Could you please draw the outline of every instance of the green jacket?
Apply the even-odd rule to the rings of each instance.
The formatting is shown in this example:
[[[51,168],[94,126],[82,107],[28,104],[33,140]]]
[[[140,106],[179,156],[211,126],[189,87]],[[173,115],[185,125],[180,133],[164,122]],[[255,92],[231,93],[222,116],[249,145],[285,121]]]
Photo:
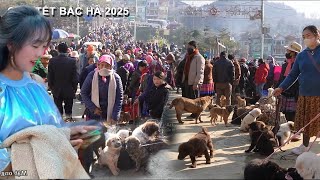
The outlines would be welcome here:
[[[33,68],[32,72],[36,74],[37,74],[43,78],[46,78],[48,73],[47,69],[44,67],[40,59],[40,57],[36,62],[34,67]]]

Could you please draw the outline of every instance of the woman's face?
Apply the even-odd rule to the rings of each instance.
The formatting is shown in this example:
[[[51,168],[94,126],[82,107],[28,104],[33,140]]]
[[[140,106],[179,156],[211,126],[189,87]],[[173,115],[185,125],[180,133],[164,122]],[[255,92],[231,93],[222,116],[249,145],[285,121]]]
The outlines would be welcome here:
[[[30,72],[31,72],[37,60],[42,56],[44,52],[47,47],[48,42],[43,42],[45,43],[28,43],[22,47],[23,48],[19,50],[14,53],[14,62],[16,66],[17,69],[23,72],[25,71]]]
[[[317,35],[311,32],[311,31],[307,29],[305,30],[304,30],[302,34],[302,38],[304,39],[304,42],[307,47],[311,47],[316,45],[318,40],[319,40],[319,35]]]
[[[102,62],[98,64],[98,69],[102,69],[105,68],[109,70],[113,69],[111,68],[113,67],[109,64],[105,62]]]
[[[94,64],[94,58],[89,58],[88,63],[89,65]]]
[[[161,79],[155,76],[153,76],[153,82],[156,87],[158,87],[163,84],[164,84],[164,81]]]

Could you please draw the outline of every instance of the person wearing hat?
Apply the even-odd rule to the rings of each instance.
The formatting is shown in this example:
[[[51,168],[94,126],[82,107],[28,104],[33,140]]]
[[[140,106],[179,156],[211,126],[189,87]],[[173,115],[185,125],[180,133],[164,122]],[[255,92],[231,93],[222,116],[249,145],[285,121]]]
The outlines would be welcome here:
[[[313,119],[320,113],[320,85],[319,81],[320,75],[320,33],[318,28],[314,25],[310,25],[305,27],[302,32],[302,37],[307,48],[300,52],[295,58],[295,60],[288,61],[288,68],[286,68],[285,73],[286,78],[283,81],[274,91],[274,96],[279,96],[279,95],[287,92],[289,88],[294,82],[298,80],[299,84],[299,91],[296,109],[294,124],[296,131],[301,129]],[[309,146],[309,142],[311,137],[315,136],[319,133],[320,129],[320,122],[318,118],[303,130],[303,142],[300,146],[293,149],[292,152],[297,155],[301,154],[307,150]],[[293,55],[299,51],[300,47],[297,43],[293,43],[286,47],[288,53],[287,57],[292,59]]]
[[[162,71],[158,71],[153,74],[153,84],[150,90],[144,92],[136,99],[135,104],[141,102],[145,102],[147,105],[149,113],[152,119],[156,119],[159,120],[161,119],[164,107],[167,103],[169,96],[169,91],[168,89],[170,88],[165,81],[165,75]]]
[[[49,61],[52,57],[50,54],[45,54],[40,57],[42,58],[40,58],[36,61],[35,65],[32,70],[32,73],[36,74],[43,78],[47,78],[48,71],[47,69]]]
[[[80,69],[80,61],[78,51],[73,51],[70,53],[70,57],[75,59],[76,63],[77,73],[78,80],[81,72]]]
[[[100,57],[98,63],[97,68],[93,71],[89,73],[84,82],[81,89],[81,96],[86,108],[88,109],[86,116],[87,119],[93,119],[105,122],[110,125],[116,124],[120,117],[120,113],[122,105],[123,94],[123,90],[120,76],[112,69],[114,59],[109,55],[104,55]]]
[[[297,80],[286,92],[282,93],[282,101],[280,111],[285,114],[286,119],[289,121],[294,121],[295,117],[297,101],[299,94],[299,83]],[[283,81],[288,75],[291,70],[294,63],[299,52],[300,54],[302,47],[299,43],[295,42],[291,42],[288,46],[283,46],[286,50],[286,55],[285,53],[286,59],[286,63],[283,64],[280,76],[279,84],[281,84]]]

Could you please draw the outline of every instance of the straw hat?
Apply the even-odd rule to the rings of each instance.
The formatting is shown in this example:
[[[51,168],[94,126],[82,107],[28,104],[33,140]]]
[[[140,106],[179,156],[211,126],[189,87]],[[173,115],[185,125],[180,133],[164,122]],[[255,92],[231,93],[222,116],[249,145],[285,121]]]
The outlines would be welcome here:
[[[291,42],[288,46],[285,46],[283,47],[289,50],[292,51],[299,53],[300,51],[301,53],[302,47],[299,43],[295,42]]]

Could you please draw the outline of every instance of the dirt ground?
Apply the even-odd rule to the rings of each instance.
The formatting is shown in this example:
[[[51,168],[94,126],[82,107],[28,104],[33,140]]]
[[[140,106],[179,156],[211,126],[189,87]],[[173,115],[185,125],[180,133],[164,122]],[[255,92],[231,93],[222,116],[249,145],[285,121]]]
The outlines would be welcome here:
[[[244,153],[245,150],[249,148],[250,142],[248,133],[241,133],[238,126],[231,125],[230,127],[225,127],[223,123],[219,122],[217,126],[213,127],[209,121],[209,115],[206,111],[202,116],[203,123],[195,124],[193,119],[188,120],[184,119],[185,123],[182,125],[178,124],[175,115],[174,107],[167,115],[176,125],[175,133],[169,149],[159,151],[157,154],[151,157],[148,168],[149,172],[148,174],[141,172],[136,172],[133,170],[121,171],[119,177],[112,176],[108,168],[95,165],[93,169],[93,175],[97,178],[105,178],[107,177],[113,179],[139,178],[172,179],[243,179],[243,173],[246,163],[255,158],[265,158],[265,157],[252,153]],[[185,142],[195,134],[201,130],[201,126],[207,127],[213,141],[215,150],[214,152],[214,156],[211,160],[211,164],[205,164],[205,157],[197,158],[198,167],[194,169],[188,167],[192,164],[189,157],[184,160],[177,160],[178,152],[177,153],[178,147],[182,142]],[[302,142],[301,140],[297,142],[292,142],[284,147],[285,152],[278,152],[270,159],[283,167],[294,167],[296,156],[291,154],[290,150],[295,147],[300,145]],[[316,153],[320,153],[320,148],[319,141],[317,141],[311,151]],[[179,96],[172,91],[169,102],[174,98]],[[184,113],[184,118],[190,113]],[[231,120],[232,113],[229,118]],[[313,141],[314,137],[310,140]]]

